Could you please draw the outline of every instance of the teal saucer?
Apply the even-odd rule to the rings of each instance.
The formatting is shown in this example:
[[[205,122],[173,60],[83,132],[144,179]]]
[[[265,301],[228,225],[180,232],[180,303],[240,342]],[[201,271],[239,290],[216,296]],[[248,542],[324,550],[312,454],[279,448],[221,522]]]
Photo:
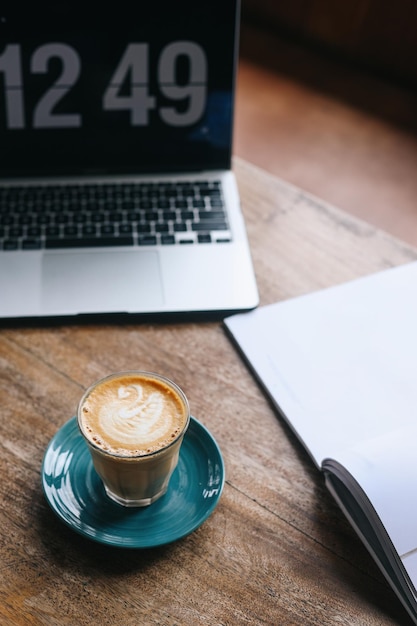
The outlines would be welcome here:
[[[42,485],[48,503],[59,518],[71,528],[82,535],[98,542],[113,546],[131,548],[150,548],[173,542],[193,532],[206,520],[216,507],[224,486],[224,462],[218,445],[206,428],[192,417],[181,448],[178,465],[171,478],[167,493],[150,506],[142,508],[125,508],[111,501],[105,494],[103,486],[93,467],[89,451],[79,431],[76,418],[72,418],[57,432],[48,445],[44,457],[42,468]]]

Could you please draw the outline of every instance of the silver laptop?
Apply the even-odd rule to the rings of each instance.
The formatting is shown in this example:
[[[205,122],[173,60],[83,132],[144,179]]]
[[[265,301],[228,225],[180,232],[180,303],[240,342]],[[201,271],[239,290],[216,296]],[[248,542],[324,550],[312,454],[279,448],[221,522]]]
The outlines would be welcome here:
[[[132,314],[150,316],[192,313],[226,314],[255,307],[259,299],[235,179],[231,169],[232,133],[239,11],[239,0],[176,0],[135,3],[124,0],[98,8],[78,1],[23,4],[17,0],[10,9],[0,9],[0,319]]]

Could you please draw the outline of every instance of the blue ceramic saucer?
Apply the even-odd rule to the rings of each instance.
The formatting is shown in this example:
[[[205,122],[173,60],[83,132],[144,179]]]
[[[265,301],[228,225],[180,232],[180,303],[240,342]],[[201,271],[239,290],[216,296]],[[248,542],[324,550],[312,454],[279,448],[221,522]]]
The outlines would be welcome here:
[[[167,493],[150,506],[142,508],[125,508],[113,502],[106,496],[101,482],[93,467],[89,451],[79,431],[75,417],[69,420],[56,434],[49,443],[45,453],[42,468],[42,485],[47,500],[52,509],[63,522],[82,535],[98,542],[113,546],[131,548],[147,548],[167,544],[190,534],[206,520],[216,507],[224,485],[224,463],[219,447],[207,429],[192,416],[181,449],[178,465],[171,478]]]

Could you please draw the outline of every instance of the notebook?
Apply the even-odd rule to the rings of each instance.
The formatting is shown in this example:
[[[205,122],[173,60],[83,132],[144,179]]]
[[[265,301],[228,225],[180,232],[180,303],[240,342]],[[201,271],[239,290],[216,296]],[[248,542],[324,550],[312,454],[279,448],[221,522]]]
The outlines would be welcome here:
[[[231,169],[233,119],[240,8],[238,0],[225,0],[134,3],[123,0],[98,7],[79,2],[46,2],[29,5],[17,1],[9,8],[0,8],[0,319],[136,314],[149,316],[192,313],[224,314],[254,308],[258,303],[257,289],[235,177]]]

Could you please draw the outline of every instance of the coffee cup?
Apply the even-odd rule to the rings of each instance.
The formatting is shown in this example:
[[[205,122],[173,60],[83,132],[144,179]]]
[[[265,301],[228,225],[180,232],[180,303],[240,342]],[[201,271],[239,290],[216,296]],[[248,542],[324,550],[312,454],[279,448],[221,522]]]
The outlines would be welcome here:
[[[171,476],[178,463],[180,448],[190,420],[189,406],[186,396],[178,386],[167,378],[154,373],[139,371],[127,371],[110,375],[98,381],[88,388],[81,399],[78,408],[78,426],[89,448],[95,470],[101,479],[108,497],[125,507],[140,507],[150,505],[166,493]]]

